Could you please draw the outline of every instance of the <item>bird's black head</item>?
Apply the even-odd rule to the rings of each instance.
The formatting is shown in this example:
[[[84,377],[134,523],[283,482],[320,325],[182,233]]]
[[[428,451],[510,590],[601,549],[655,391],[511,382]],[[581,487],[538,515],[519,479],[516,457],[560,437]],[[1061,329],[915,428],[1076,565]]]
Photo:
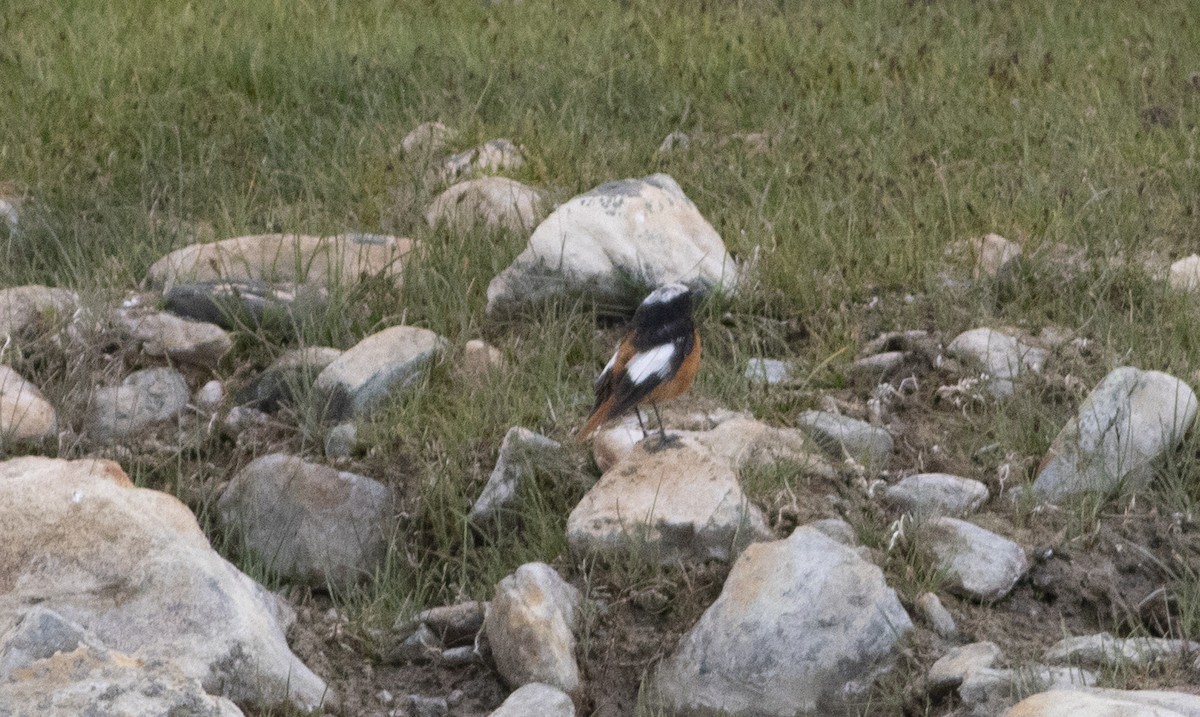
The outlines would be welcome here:
[[[658,288],[645,298],[633,316],[633,324],[635,348],[641,349],[671,342],[678,338],[691,335],[694,329],[692,318],[692,291],[684,284],[669,284]]]

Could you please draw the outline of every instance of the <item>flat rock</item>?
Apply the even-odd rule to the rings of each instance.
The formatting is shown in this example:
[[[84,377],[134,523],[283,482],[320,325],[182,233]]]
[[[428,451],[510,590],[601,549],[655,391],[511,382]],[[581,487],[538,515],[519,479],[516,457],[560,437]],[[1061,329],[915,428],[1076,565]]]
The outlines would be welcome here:
[[[498,670],[506,683],[514,688],[533,683],[542,683],[572,694],[579,686],[579,672],[575,657],[575,630],[579,615],[580,595],[578,590],[564,581],[549,565],[530,562],[497,584],[495,596],[487,608],[484,626]]]
[[[1051,667],[1034,664],[1015,669],[980,668],[971,671],[964,679],[957,692],[964,705],[965,716],[973,717],[993,717],[1002,714],[1019,700],[1023,690],[1029,690],[1031,686],[1040,686],[1044,689],[1073,689],[1095,685],[1099,676],[1092,672],[1075,668]]]
[[[515,233],[531,231],[544,216],[544,201],[540,192],[517,181],[503,177],[482,177],[461,182],[452,186],[435,198],[425,212],[425,219],[431,227],[443,223],[462,231],[478,225],[494,228],[503,228]]]
[[[834,471],[805,433],[797,429],[770,426],[747,415],[730,413],[719,417],[714,426],[701,430],[670,431],[670,435],[691,438],[731,463],[736,470],[788,462],[807,474],[833,477]],[[632,453],[643,437],[635,418],[630,416],[619,423],[598,433],[593,442],[593,455],[598,467],[605,472]]]
[[[149,356],[164,357],[174,361],[211,369],[233,348],[232,338],[226,331],[215,324],[184,319],[166,312],[138,310],[120,310],[118,314],[118,322],[125,334]]]
[[[1066,638],[1047,649],[1042,659],[1049,663],[1088,666],[1117,665],[1127,663],[1142,666],[1166,659],[1176,659],[1187,655],[1200,653],[1200,643],[1188,640],[1142,637],[1132,638],[1117,638],[1106,632],[1090,635]]]
[[[352,233],[333,236],[270,234],[243,236],[210,243],[190,245],[167,254],[150,266],[149,277],[155,287],[167,291],[179,284],[195,284],[205,282],[225,282],[290,286],[313,285],[328,288],[350,286],[364,276],[387,276],[398,286],[402,280],[403,259],[415,245],[410,239],[382,235]]]
[[[125,378],[119,386],[97,389],[93,395],[88,420],[90,433],[103,440],[119,438],[138,432],[155,423],[175,417],[186,407],[189,399],[189,392],[183,377],[173,369],[162,367],[136,371]]]
[[[762,512],[750,503],[740,487],[734,465],[693,438],[680,436],[669,446],[651,453],[642,443],[631,454],[608,470],[572,511],[567,522],[567,539],[573,551],[580,554],[624,555],[632,552],[654,562],[670,563],[680,560],[729,560],[750,542],[771,537]]]
[[[1013,334],[985,327],[972,329],[956,336],[946,348],[951,355],[977,362],[985,374],[985,386],[992,397],[1001,398],[1011,396],[1015,391],[1017,382],[1024,373],[1040,373],[1048,356],[1048,352]]]
[[[282,354],[266,368],[253,385],[252,398],[255,406],[267,411],[275,411],[281,404],[298,402],[309,396],[318,375],[328,366],[343,355],[344,351],[335,348],[315,346],[289,350]]]
[[[1028,562],[1022,547],[1010,540],[978,526],[955,518],[939,517],[927,523],[925,536],[942,569],[947,573],[949,590],[977,600],[992,601],[1004,598],[1028,569]]]
[[[524,251],[488,285],[487,313],[504,312],[529,302],[538,302],[558,296],[583,294],[598,301],[631,302],[637,285],[654,286],[679,281],[699,290],[717,289],[734,292],[738,269],[720,237],[670,176],[659,174],[640,179],[629,179],[606,183],[557,207],[534,231]]]
[[[1152,479],[1155,460],[1177,446],[1194,420],[1197,408],[1197,396],[1186,383],[1165,373],[1122,367],[1112,371],[1087,396],[1075,415],[1063,428],[1053,442],[1039,469],[1032,489],[1039,498],[1052,501],[1083,492],[1107,492],[1124,485],[1134,489],[1141,489]]]
[[[1175,290],[1185,292],[1195,292],[1200,290],[1200,255],[1192,254],[1171,264],[1169,269],[1168,280],[1170,287]]]
[[[23,286],[0,289],[0,337],[9,336],[15,338],[25,333],[41,321],[58,317],[70,317],[79,305],[78,295],[70,290],[39,285],[27,285]]]
[[[372,574],[382,562],[388,548],[388,522],[392,514],[392,493],[389,488],[365,476],[341,471],[283,454],[271,454],[257,458],[236,474],[216,504],[221,524],[240,537],[267,569],[284,577],[320,586],[329,584],[345,588]]]
[[[106,647],[144,662],[168,664],[185,679],[199,681],[205,691],[260,710],[285,701],[305,711],[332,700],[325,684],[289,651],[284,632],[293,618],[284,604],[213,551],[191,512],[174,497],[157,491],[135,488],[117,464],[102,460],[70,461],[26,456],[0,463],[0,566],[0,635],[8,634],[34,603],[82,627]]]
[[[476,525],[490,524],[511,508],[518,495],[519,486],[526,476],[532,474],[537,460],[548,452],[557,450],[562,447],[558,442],[523,427],[511,427],[501,443],[496,464],[483,491],[472,507],[469,518]]]
[[[530,683],[511,693],[501,706],[488,717],[574,717],[575,709],[570,696],[555,687],[538,683]]]
[[[450,180],[473,173],[491,174],[500,171],[518,169],[525,165],[525,156],[521,148],[514,144],[511,140],[501,138],[491,140],[446,159],[443,166],[443,175],[445,179]]]
[[[444,339],[428,329],[408,326],[394,326],[370,335],[349,349],[323,369],[317,377],[315,387],[327,397],[327,414],[336,420],[365,415],[378,406],[391,391],[409,386],[421,378],[445,343]]]
[[[227,330],[249,327],[288,328],[294,329],[321,318],[328,308],[330,296],[330,285],[244,279],[223,279],[172,284],[165,292],[166,308],[172,314],[183,318],[210,323]]]
[[[884,495],[889,502],[904,510],[915,514],[959,516],[974,512],[989,498],[989,492],[986,486],[978,481],[941,473],[928,473],[908,476],[895,485],[887,487]]]
[[[802,412],[797,420],[799,427],[806,432],[830,455],[836,458],[848,456],[870,470],[881,470],[887,467],[893,448],[893,439],[886,430],[853,418],[825,411],[810,411]]]
[[[927,675],[927,686],[930,694],[939,695],[959,687],[967,676],[978,669],[990,668],[1003,657],[1003,653],[995,643],[985,641],[952,648],[932,665]]]
[[[719,596],[653,675],[650,694],[658,694],[669,712],[688,714],[724,714],[791,717],[798,714],[839,714],[860,704],[876,678],[890,670],[899,654],[899,641],[912,626],[894,591],[887,586],[879,568],[859,557],[852,549],[811,528],[801,526],[788,539],[750,545],[736,561]]]
[[[40,439],[55,435],[57,431],[57,415],[53,407],[35,385],[25,379],[9,366],[0,365],[0,442]]]
[[[1005,717],[1200,717],[1200,695],[1178,692],[1143,690],[1123,690],[1094,688],[1050,690],[1033,695],[1023,700],[1004,713]]]

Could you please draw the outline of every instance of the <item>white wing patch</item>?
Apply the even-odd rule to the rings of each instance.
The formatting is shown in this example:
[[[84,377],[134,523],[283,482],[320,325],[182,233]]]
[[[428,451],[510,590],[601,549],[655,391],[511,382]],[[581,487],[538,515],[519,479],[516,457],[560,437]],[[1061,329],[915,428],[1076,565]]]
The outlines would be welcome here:
[[[638,353],[630,359],[626,367],[626,372],[630,380],[635,384],[643,384],[653,376],[665,379],[670,373],[675,350],[674,344],[663,344],[647,351]]]

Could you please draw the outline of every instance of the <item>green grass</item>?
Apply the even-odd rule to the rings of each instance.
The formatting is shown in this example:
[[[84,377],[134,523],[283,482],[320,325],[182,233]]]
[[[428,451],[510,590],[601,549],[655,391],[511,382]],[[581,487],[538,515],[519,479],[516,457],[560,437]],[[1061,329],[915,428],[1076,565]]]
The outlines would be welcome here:
[[[218,374],[247,378],[284,349],[304,345],[350,346],[369,331],[403,322],[438,331],[451,347],[428,379],[359,426],[368,451],[352,466],[394,486],[407,502],[395,551],[377,577],[344,602],[369,626],[432,603],[489,595],[495,582],[522,562],[544,559],[573,570],[562,536],[567,513],[595,473],[584,448],[568,439],[590,404],[590,381],[617,337],[608,309],[566,299],[502,321],[484,315],[485,285],[522,249],[524,236],[426,227],[421,213],[441,187],[427,183],[427,168],[392,151],[409,128],[437,118],[456,130],[453,151],[501,136],[525,146],[529,162],[513,176],[563,200],[608,180],[665,172],[675,177],[739,258],[761,252],[757,272],[741,295],[705,301],[698,310],[707,363],[694,391],[700,399],[786,425],[827,392],[849,395],[844,370],[862,344],[884,330],[923,328],[949,337],[975,325],[1066,326],[1090,340],[1087,350],[1056,355],[1055,379],[1031,383],[1007,403],[957,409],[932,404],[933,384],[897,409],[902,419],[928,428],[900,446],[901,469],[955,470],[998,486],[997,472],[1008,461],[1007,487],[1028,482],[1039,457],[1088,388],[1117,364],[1164,370],[1189,380],[1200,367],[1200,311],[1140,268],[1150,251],[1166,262],[1193,251],[1200,228],[1198,22],[1188,2],[853,2],[581,2],[224,2],[67,0],[0,4],[0,189],[24,198],[22,230],[0,233],[0,286],[43,283],[73,287],[99,307],[142,285],[150,262],[191,240],[272,231],[397,233],[422,242],[399,291],[382,281],[338,289],[327,313],[305,326],[244,330]],[[521,530],[478,534],[465,522],[506,430],[521,424],[566,443],[562,460],[542,467],[521,496]],[[140,455],[126,464],[137,481],[182,495],[211,528],[211,490],[259,449],[212,435],[173,455]],[[82,408],[88,387],[136,366],[138,357],[34,348],[4,356],[42,386],[61,411]],[[1003,286],[947,284],[945,246],[989,231],[1022,242],[1029,261]],[[1194,531],[1200,498],[1194,437],[1163,468],[1147,509],[1181,517],[1180,531]],[[503,350],[507,365],[468,392],[455,366],[465,341],[482,336]],[[805,380],[799,389],[761,389],[741,377],[746,358],[757,354],[792,360]],[[889,558],[907,594],[940,584],[919,544]],[[278,443],[318,456],[326,427],[302,410]],[[1197,573],[1178,570],[1175,583],[1186,634],[1197,635]],[[1072,535],[1085,534],[1107,515],[1104,504],[1082,503],[1065,519]],[[885,539],[886,516],[869,513],[854,527],[874,545]],[[1048,259],[1057,243],[1079,252],[1088,265],[1069,272]],[[662,137],[677,129],[693,135],[691,149],[657,154]],[[729,135],[770,132],[771,149],[755,154]],[[747,478],[764,494],[793,477],[782,469]],[[69,441],[54,450],[68,457],[92,450]],[[1041,518],[1015,512],[1023,529]]]

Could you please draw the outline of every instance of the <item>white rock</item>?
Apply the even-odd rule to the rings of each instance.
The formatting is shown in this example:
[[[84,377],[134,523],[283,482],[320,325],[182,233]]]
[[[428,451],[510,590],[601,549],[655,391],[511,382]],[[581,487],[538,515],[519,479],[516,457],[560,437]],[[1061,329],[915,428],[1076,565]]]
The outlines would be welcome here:
[[[925,622],[941,637],[945,639],[954,639],[958,633],[956,624],[948,610],[945,608],[936,594],[927,592],[919,596],[915,603],[916,608]]]
[[[497,585],[495,597],[488,606],[484,625],[498,670],[508,685],[518,687],[532,683],[543,683],[572,694],[579,686],[579,672],[575,657],[575,642],[574,631],[577,625],[580,595],[577,589],[567,583],[549,566],[542,563],[531,563],[522,566],[513,574],[505,578]]]
[[[79,305],[79,297],[73,292],[65,289],[48,287],[40,285],[23,286],[0,289],[0,337],[11,336],[15,338],[44,318],[63,317],[70,317]]]
[[[879,381],[884,379],[903,367],[908,354],[902,351],[889,351],[870,355],[857,359],[847,367],[847,375],[853,380],[870,380]]]
[[[573,551],[582,554],[636,554],[653,562],[672,563],[678,560],[729,560],[752,541],[770,538],[764,515],[750,503],[738,484],[737,475],[731,463],[690,437],[675,437],[673,444],[651,453],[643,444],[607,471],[572,511],[567,522],[567,539]]]
[[[886,430],[856,419],[829,412],[809,410],[802,413],[797,420],[799,427],[808,432],[819,445],[835,458],[841,458],[843,453],[869,469],[880,470],[886,467],[893,449],[893,439]]]
[[[992,601],[1004,598],[1028,569],[1028,562],[1024,551],[1019,545],[1008,539],[970,523],[950,517],[938,517],[927,523],[923,538],[929,541],[929,546],[938,559],[940,567],[947,573],[950,590],[978,600]]]
[[[958,689],[958,694],[965,707],[965,714],[971,717],[994,717],[1002,713],[1019,700],[1022,690],[1037,689],[1072,689],[1094,685],[1099,678],[1094,672],[1073,668],[1051,667],[1033,664],[1014,669],[979,668],[967,674]]]
[[[886,499],[902,509],[915,514],[961,516],[975,511],[989,498],[989,491],[982,482],[942,473],[928,473],[908,476],[895,485],[888,487],[885,492]]]
[[[530,683],[511,693],[501,706],[490,714],[489,717],[574,717],[575,711],[571,698],[564,692],[554,687],[538,683]]]
[[[257,458],[237,473],[217,502],[219,520],[225,528],[241,538],[267,569],[288,578],[323,586],[349,587],[372,574],[386,556],[389,536],[387,524],[392,515],[392,493],[389,488],[365,476],[340,471],[284,454],[271,454]]]
[[[1002,278],[1012,271],[1021,257],[1022,251],[1021,246],[997,234],[992,233],[974,239],[956,242],[947,249],[947,255],[956,255],[972,266],[972,278],[979,279],[984,277],[995,278]]]
[[[987,328],[977,328],[962,333],[953,339],[946,348],[950,354],[977,362],[985,372],[987,389],[996,399],[1011,396],[1015,391],[1015,385],[1023,373],[1030,372],[1036,374],[1040,373],[1048,356],[1047,351],[1011,334]]]
[[[1135,489],[1144,487],[1152,478],[1155,459],[1178,446],[1196,416],[1197,396],[1186,383],[1165,373],[1122,367],[1111,371],[1086,398],[1076,414],[1057,435],[1043,461],[1033,486],[1034,493],[1043,499],[1054,500],[1082,492],[1108,492],[1123,484]]]
[[[659,694],[669,712],[688,714],[729,714],[790,717],[799,714],[832,714],[844,712],[866,693],[876,678],[890,669],[898,655],[898,642],[912,626],[894,591],[886,585],[880,568],[860,558],[854,551],[814,529],[801,526],[786,540],[750,545],[734,565],[717,600],[681,640],[672,655],[664,661],[652,679],[650,694]]]
[[[463,374],[474,379],[480,379],[484,377],[490,372],[504,367],[505,363],[503,356],[499,349],[481,340],[474,339],[467,342],[464,347],[461,369]]]
[[[57,416],[55,410],[36,386],[25,379],[9,366],[0,365],[0,443],[44,438],[55,435],[57,431]]]
[[[325,684],[289,651],[284,633],[293,616],[280,601],[213,551],[191,512],[172,495],[134,487],[117,463],[100,460],[68,461],[29,457],[0,463],[0,522],[6,538],[0,542],[0,635],[8,632],[34,603],[81,626],[106,646],[147,663],[167,663],[184,678],[198,680],[206,691],[260,710],[284,700],[308,711],[331,699]]]
[[[776,385],[787,383],[791,380],[791,368],[788,363],[777,359],[757,358],[750,358],[747,363],[747,368],[743,374],[755,384]]]
[[[631,279],[649,286],[679,281],[700,289],[717,287],[731,293],[736,287],[737,267],[721,239],[671,177],[661,174],[639,179],[630,179],[606,183],[561,205],[535,229],[524,252],[489,284],[487,311],[492,313],[557,296],[584,292],[599,300],[628,301],[630,297]]]
[[[1087,666],[1116,665],[1127,663],[1141,666],[1165,659],[1177,658],[1184,655],[1200,653],[1200,643],[1186,640],[1142,637],[1136,638],[1117,638],[1106,632],[1091,635],[1065,638],[1046,650],[1043,659],[1052,664],[1067,664]]]
[[[420,379],[445,343],[444,339],[428,329],[408,326],[394,326],[366,337],[329,364],[317,377],[315,386],[328,400],[327,413],[334,419],[365,415],[383,401],[391,390],[406,387]]]
[[[1195,292],[1200,290],[1200,255],[1193,254],[1171,264],[1168,279],[1170,287],[1176,290],[1186,292]]]
[[[429,121],[419,125],[411,131],[402,139],[400,147],[405,154],[412,155],[416,154],[433,155],[442,151],[453,137],[455,133],[441,122]]]
[[[225,398],[225,391],[224,386],[220,380],[210,380],[194,393],[193,400],[197,406],[208,409],[216,408]]]
[[[501,443],[496,464],[483,491],[473,506],[469,516],[472,523],[487,524],[499,517],[505,510],[509,509],[516,498],[519,486],[525,476],[530,473],[536,460],[547,452],[562,448],[559,443],[523,427],[511,427]]]
[[[88,421],[89,429],[96,437],[103,440],[119,438],[138,432],[155,423],[175,417],[187,406],[190,394],[182,376],[173,369],[163,367],[142,370],[132,373],[118,386],[97,389],[93,395]]]
[[[931,666],[926,679],[930,693],[935,695],[955,689],[961,684],[967,676],[978,669],[991,668],[1003,655],[999,647],[993,643],[984,641],[973,643],[951,649]]]
[[[1005,717],[1200,717],[1200,695],[1176,692],[1141,690],[1122,690],[1095,688],[1053,689],[1033,695],[1020,702],[1004,713]]]
[[[541,192],[514,180],[502,177],[482,177],[461,182],[452,186],[435,198],[426,211],[425,220],[432,227],[444,222],[460,230],[467,230],[477,224],[508,229],[513,232],[530,232],[545,215],[542,208],[544,203]]]
[[[504,170],[517,169],[525,165],[524,151],[508,139],[501,138],[487,141],[483,144],[450,157],[444,162],[443,175],[445,179],[452,179],[471,173],[493,173]]]
[[[118,322],[131,339],[136,342],[147,355],[168,358],[174,361],[190,364],[204,368],[214,368],[220,359],[232,349],[232,339],[226,331],[214,324],[183,319],[165,312],[137,310],[120,310],[118,314]]]

